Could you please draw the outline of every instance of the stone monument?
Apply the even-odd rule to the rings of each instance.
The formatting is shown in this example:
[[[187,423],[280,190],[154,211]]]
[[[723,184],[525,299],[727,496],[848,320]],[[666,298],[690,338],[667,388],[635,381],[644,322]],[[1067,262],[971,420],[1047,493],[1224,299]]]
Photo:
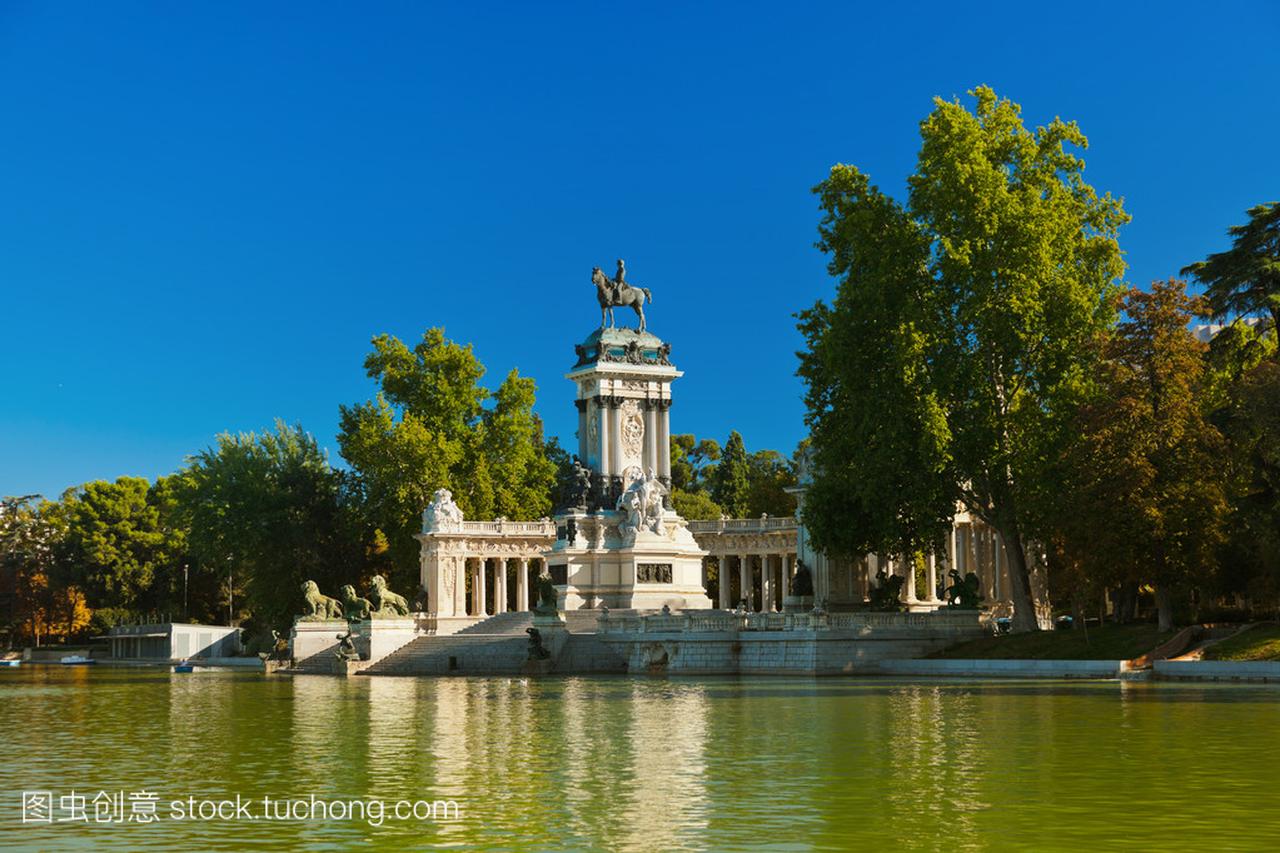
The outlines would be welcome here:
[[[619,277],[610,280],[596,267],[591,275],[602,310],[602,325],[575,348],[577,361],[566,377],[577,387],[578,459],[585,470],[569,504],[559,509],[556,517],[557,539],[547,559],[560,610],[610,607],[616,609],[700,609],[712,606],[702,582],[702,551],[670,502],[670,429],[671,383],[683,374],[670,361],[671,345],[645,330],[644,303],[653,301],[649,290],[626,283],[623,261],[618,261]],[[635,309],[639,325],[635,331],[604,324],[613,307],[625,306]]]

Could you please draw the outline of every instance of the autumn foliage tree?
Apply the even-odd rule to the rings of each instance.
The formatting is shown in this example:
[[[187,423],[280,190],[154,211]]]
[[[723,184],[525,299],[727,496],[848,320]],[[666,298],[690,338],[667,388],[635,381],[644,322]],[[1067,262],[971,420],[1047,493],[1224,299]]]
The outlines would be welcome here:
[[[1192,334],[1187,324],[1205,309],[1202,301],[1187,296],[1183,281],[1154,282],[1149,291],[1131,289],[1123,300],[1124,319],[1103,340],[1096,394],[1078,410],[1075,439],[1065,457],[1064,491],[1052,522],[1064,533],[1067,555],[1088,567],[1090,577],[1112,586],[1147,585],[1154,587],[1161,631],[1173,628],[1175,603],[1194,585],[1204,586],[1213,577],[1217,550],[1222,541],[1227,499],[1221,463],[1226,443],[1203,411],[1206,345]]]

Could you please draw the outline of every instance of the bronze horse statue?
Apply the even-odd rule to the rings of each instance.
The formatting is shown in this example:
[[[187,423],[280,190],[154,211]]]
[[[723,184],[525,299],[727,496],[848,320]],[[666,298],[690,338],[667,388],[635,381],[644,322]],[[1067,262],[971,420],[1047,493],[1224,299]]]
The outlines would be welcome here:
[[[636,312],[639,322],[637,331],[643,333],[645,329],[645,318],[643,308],[645,301],[652,302],[652,298],[648,288],[633,286],[625,283],[619,284],[605,275],[599,267],[593,267],[592,280],[596,287],[598,300],[602,313],[601,330],[606,327],[606,314],[609,327],[614,327],[613,308],[630,306]]]

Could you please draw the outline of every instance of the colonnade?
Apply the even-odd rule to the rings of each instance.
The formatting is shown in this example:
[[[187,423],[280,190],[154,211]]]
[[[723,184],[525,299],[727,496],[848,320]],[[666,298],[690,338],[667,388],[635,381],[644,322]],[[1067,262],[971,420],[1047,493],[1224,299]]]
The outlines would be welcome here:
[[[466,604],[467,615],[475,617],[497,615],[507,612],[526,612],[536,604],[536,584],[533,580],[546,570],[545,560],[541,558],[515,557],[500,556],[496,557],[465,557],[465,569],[469,593]]]
[[[740,603],[750,612],[781,612],[784,598],[789,594],[790,584],[796,570],[796,554],[791,551],[758,553],[721,553],[710,555],[717,562],[719,583],[718,606],[722,609],[735,609]]]

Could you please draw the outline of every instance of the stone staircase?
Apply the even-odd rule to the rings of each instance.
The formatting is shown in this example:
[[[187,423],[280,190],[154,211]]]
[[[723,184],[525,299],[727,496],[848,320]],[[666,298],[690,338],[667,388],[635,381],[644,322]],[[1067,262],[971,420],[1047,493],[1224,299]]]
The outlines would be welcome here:
[[[420,637],[365,668],[364,672],[371,675],[473,675],[518,674],[524,671],[528,656],[528,639],[525,630],[533,625],[533,614],[529,612],[509,612],[493,616],[451,634]],[[626,661],[619,651],[603,642],[596,633],[598,611],[571,611],[563,614],[567,629],[567,636],[553,659],[554,671],[570,673],[617,673],[626,671]]]
[[[525,635],[525,630],[533,625],[532,612],[508,612],[493,616],[458,631],[452,636],[473,635],[498,636]]]
[[[461,632],[453,635],[421,637],[412,641],[364,670],[369,675],[448,675],[515,674],[521,672],[527,659],[528,642],[521,629],[520,633],[465,635]]]

